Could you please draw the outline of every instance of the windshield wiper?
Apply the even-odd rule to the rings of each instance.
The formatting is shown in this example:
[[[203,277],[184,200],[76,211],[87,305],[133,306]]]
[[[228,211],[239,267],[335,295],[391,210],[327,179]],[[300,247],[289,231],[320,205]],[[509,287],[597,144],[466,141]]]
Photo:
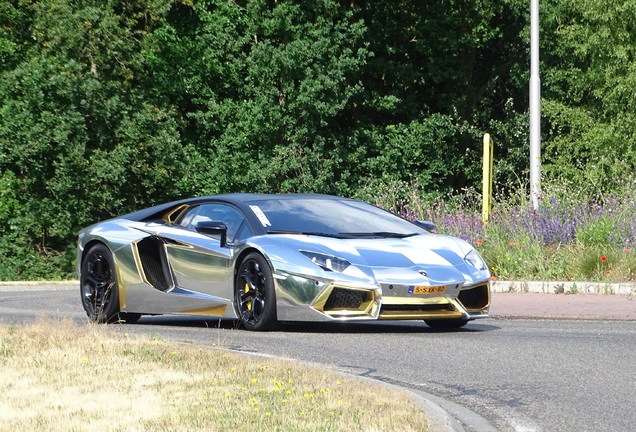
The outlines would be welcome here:
[[[342,236],[348,238],[404,238],[414,236],[419,234],[417,233],[407,233],[385,232],[361,232],[357,233],[338,233]]]
[[[346,234],[340,234],[342,233],[337,234],[320,232],[298,231],[280,230],[267,230],[267,234],[281,234],[304,235],[308,235],[325,237],[336,238],[340,239],[345,238]]]
[[[385,232],[361,232],[331,233],[317,232],[301,231],[279,230],[268,230],[267,234],[281,234],[304,235],[309,235],[327,237],[332,238],[345,239],[368,238],[404,238],[417,235],[420,233],[407,233]]]

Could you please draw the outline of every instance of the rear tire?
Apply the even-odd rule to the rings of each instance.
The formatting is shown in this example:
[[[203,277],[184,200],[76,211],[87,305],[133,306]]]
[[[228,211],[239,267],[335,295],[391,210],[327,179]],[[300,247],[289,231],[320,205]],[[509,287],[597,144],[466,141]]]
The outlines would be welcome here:
[[[247,255],[238,268],[235,278],[235,307],[241,323],[247,330],[260,331],[273,329],[277,323],[277,317],[275,291],[272,272],[266,260],[261,254],[254,252]]]
[[[109,249],[103,244],[99,243],[94,245],[88,250],[84,256],[81,267],[80,280],[81,300],[88,317],[92,321],[100,323],[105,323],[115,321],[119,312],[119,297],[117,277],[113,256]]]
[[[435,320],[425,320],[425,323],[430,327],[434,329],[457,329],[462,327],[467,324],[469,320],[465,319],[439,319]]]

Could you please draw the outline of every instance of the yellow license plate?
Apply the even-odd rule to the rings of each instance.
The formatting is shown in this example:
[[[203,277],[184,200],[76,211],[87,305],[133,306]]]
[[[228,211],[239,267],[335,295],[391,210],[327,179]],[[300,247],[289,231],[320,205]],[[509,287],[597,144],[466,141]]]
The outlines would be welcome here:
[[[444,293],[446,288],[445,286],[414,286],[413,289],[413,294],[437,294]]]

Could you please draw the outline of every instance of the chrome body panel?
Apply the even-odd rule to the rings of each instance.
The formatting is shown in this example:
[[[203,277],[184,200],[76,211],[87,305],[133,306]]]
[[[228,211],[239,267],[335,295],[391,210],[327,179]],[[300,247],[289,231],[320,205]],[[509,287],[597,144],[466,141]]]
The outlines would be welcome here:
[[[112,252],[118,274],[120,311],[147,314],[198,314],[237,319],[234,301],[234,272],[247,252],[257,251],[263,255],[271,267],[275,285],[277,318],[281,321],[347,321],[389,319],[472,319],[488,317],[490,302],[490,275],[487,268],[480,270],[468,264],[464,258],[474,248],[462,240],[438,234],[415,235],[405,238],[346,239],[297,234],[256,235],[234,244],[222,245],[219,240],[169,222],[146,222],[120,218],[99,223],[80,231],[78,246],[78,275],[81,270],[83,253],[92,243],[101,242]],[[350,265],[341,271],[328,270],[317,265],[301,252],[308,250],[346,260]],[[415,288],[431,292],[418,294]]]
[[[232,298],[233,289],[232,276],[233,271],[231,249],[221,248],[207,237],[181,228],[176,228],[154,223],[132,222],[128,220],[113,220],[81,231],[78,252],[78,273],[84,246],[96,241],[104,243],[112,251],[118,273],[120,292],[119,299],[121,311],[148,314],[192,314],[211,315],[236,319]],[[142,240],[151,237],[158,237],[168,242],[162,246],[170,267],[170,288],[163,291],[152,286],[145,276],[136,245]]]

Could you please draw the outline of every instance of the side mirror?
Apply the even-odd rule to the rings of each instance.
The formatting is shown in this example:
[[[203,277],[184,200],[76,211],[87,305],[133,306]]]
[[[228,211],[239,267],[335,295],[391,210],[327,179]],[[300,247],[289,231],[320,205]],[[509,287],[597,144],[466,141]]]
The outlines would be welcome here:
[[[415,224],[429,232],[433,233],[437,233],[438,232],[437,227],[432,221],[424,220],[418,220],[414,221]]]
[[[194,227],[197,232],[202,234],[211,235],[220,235],[220,247],[227,247],[227,227],[224,222],[218,221],[199,221]]]

